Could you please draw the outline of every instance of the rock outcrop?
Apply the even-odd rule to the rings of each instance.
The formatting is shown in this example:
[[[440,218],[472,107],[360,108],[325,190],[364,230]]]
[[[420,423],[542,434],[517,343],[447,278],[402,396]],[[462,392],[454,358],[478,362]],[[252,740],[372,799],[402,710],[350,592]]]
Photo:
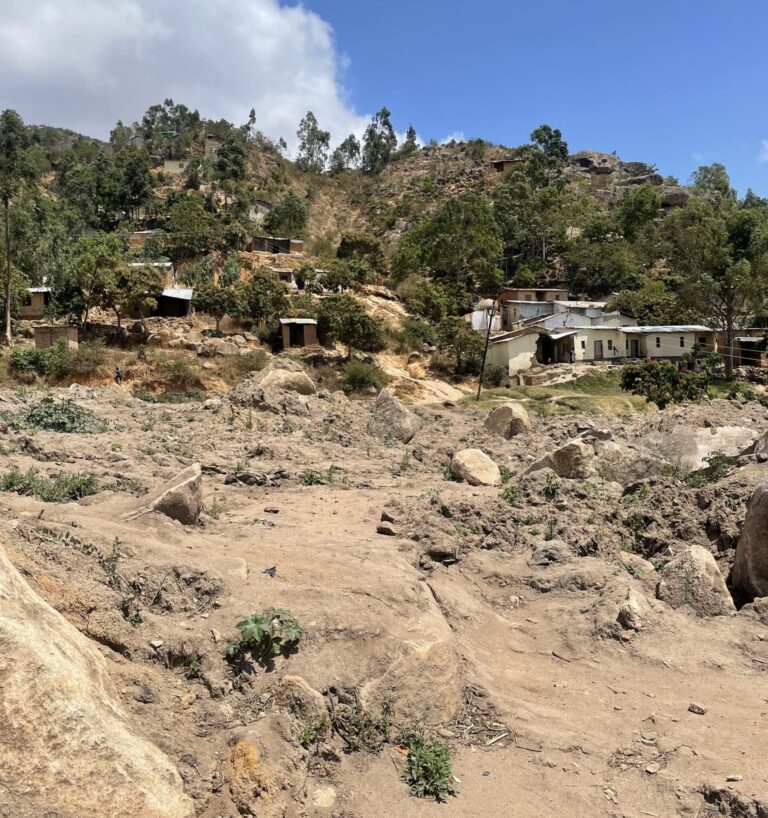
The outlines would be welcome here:
[[[488,455],[478,449],[463,449],[454,454],[451,463],[451,474],[458,480],[466,482],[472,485],[492,486],[499,485],[501,481],[501,474],[499,468]]]
[[[732,573],[733,586],[747,598],[768,596],[768,481],[764,481],[755,490],[750,500],[740,538],[736,550],[736,555]]]
[[[410,410],[400,401],[386,390],[381,390],[372,408],[372,413],[367,425],[368,433],[381,439],[390,438],[407,444],[421,427],[421,419]]]
[[[308,410],[305,397],[316,393],[315,384],[300,364],[290,359],[273,359],[268,366],[241,382],[229,395],[231,402],[236,405],[284,414],[308,415]]]
[[[737,456],[753,443],[757,435],[755,430],[742,426],[727,426],[699,428],[679,424],[667,433],[652,433],[644,438],[645,445],[670,462],[690,470],[697,470],[707,467],[707,457],[719,451],[728,456]]]
[[[527,468],[524,474],[529,474],[547,468],[551,469],[559,477],[570,479],[587,479],[596,475],[595,462],[595,449],[588,443],[580,439],[574,439],[536,461]]]
[[[674,608],[688,606],[700,616],[730,615],[735,612],[736,608],[715,560],[711,553],[702,546],[692,545],[664,566],[657,590],[657,597]]]
[[[141,505],[127,514],[125,518],[130,520],[151,512],[159,512],[186,525],[194,525],[198,520],[203,508],[202,491],[202,473],[200,463],[195,463],[182,471],[171,480],[165,483],[153,492],[143,498]]]
[[[0,548],[0,749],[2,784],[0,788],[0,814],[19,814],[2,812],[7,793],[20,799],[30,815],[72,816],[78,818],[187,818],[195,812],[183,790],[179,774],[168,758],[156,747],[130,730],[106,671],[105,660],[90,642],[56,611],[34,593]]]
[[[508,439],[525,431],[530,427],[530,419],[527,411],[520,403],[510,402],[496,407],[489,413],[484,422],[484,428],[491,433]]]

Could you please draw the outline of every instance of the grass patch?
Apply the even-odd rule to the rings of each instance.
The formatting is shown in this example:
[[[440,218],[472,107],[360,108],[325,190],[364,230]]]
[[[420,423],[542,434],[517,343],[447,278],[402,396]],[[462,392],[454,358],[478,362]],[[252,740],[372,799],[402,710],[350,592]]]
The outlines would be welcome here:
[[[45,502],[65,502],[77,500],[94,494],[102,490],[102,486],[95,476],[79,472],[71,474],[62,473],[53,478],[46,478],[39,475],[34,468],[23,473],[17,467],[13,467],[7,472],[0,474],[0,491],[16,493],[25,496],[33,496]]]
[[[438,801],[444,801],[447,795],[455,795],[457,791],[453,778],[450,754],[445,743],[436,738],[431,740],[418,735],[409,741],[407,764],[403,776],[404,781],[408,784],[411,794],[417,797],[431,797]]]

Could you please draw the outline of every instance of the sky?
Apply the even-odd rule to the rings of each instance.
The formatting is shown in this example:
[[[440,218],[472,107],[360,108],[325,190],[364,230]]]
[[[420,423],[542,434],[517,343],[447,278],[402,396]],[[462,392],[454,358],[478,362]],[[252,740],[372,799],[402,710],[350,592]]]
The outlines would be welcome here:
[[[479,137],[511,146],[527,141],[530,131],[544,122],[560,129],[571,150],[616,151],[623,160],[655,163],[661,173],[686,181],[697,165],[721,162],[728,168],[734,187],[768,196],[768,107],[766,103],[768,4],[759,0],[551,0],[531,3],[512,0],[305,0],[302,4],[263,0],[3,0],[0,27],[0,107],[14,107],[27,122],[60,125],[105,139],[118,118],[128,123],[140,118],[146,108],[170,96],[207,116],[242,123],[255,107],[258,127],[274,139],[283,136],[293,148],[298,121],[310,108],[337,143],[352,131],[360,135],[371,115],[386,105],[400,134],[412,123],[423,141]]]

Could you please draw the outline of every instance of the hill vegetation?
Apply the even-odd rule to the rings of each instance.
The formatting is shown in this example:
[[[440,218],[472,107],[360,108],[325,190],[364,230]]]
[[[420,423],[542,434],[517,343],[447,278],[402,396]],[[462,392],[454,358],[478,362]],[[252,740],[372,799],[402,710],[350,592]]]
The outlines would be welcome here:
[[[167,257],[177,263],[182,283],[197,287],[199,306],[219,318],[227,314],[267,321],[286,305],[269,293],[275,274],[262,267],[247,292],[243,283],[258,265],[242,254],[254,233],[304,238],[306,263],[299,274],[311,292],[316,268],[327,270],[326,289],[373,283],[392,285],[425,336],[431,326],[466,311],[479,296],[494,295],[503,281],[522,287],[564,281],[573,293],[612,298],[614,305],[645,324],[702,321],[732,333],[737,325],[763,323],[763,294],[768,273],[768,201],[750,192],[738,199],[722,164],[698,168],[686,189],[648,164],[590,152],[571,155],[561,131],[544,124],[532,131],[530,143],[510,149],[479,140],[419,147],[413,127],[399,146],[386,107],[374,116],[361,142],[352,134],[335,147],[311,111],[298,123],[296,160],[287,159],[285,141],[272,142],[257,129],[255,111],[243,125],[211,120],[170,99],[151,108],[129,127],[118,121],[107,143],[52,127],[28,126],[10,109],[0,118],[0,189],[7,229],[2,251],[7,300],[6,340],[26,286],[48,282],[52,288],[51,314],[87,323],[92,306],[113,310],[117,318],[129,311],[147,312],[162,281],[157,269],[127,262]],[[134,230],[153,231],[141,249],[130,249],[129,236]],[[183,167],[168,167],[167,160],[183,160]]]

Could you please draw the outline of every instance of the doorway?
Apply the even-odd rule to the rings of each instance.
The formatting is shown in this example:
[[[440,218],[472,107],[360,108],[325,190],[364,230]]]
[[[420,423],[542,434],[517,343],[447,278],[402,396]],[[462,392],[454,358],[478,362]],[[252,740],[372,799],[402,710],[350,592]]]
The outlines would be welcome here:
[[[594,343],[594,360],[603,360],[604,356],[603,351],[603,340],[595,340]]]

